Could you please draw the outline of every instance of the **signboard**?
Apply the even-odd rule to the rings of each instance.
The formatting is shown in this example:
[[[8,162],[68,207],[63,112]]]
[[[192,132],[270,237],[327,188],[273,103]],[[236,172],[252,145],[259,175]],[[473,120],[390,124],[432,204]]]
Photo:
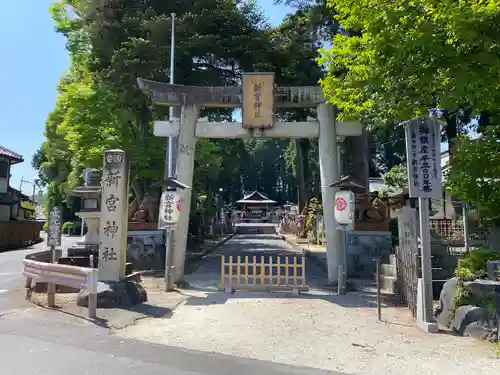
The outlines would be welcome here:
[[[418,249],[417,234],[417,224],[416,209],[409,207],[402,207],[399,211],[397,215],[398,219],[398,228],[399,246],[406,251],[413,253],[417,253]]]
[[[47,244],[52,247],[61,246],[61,207],[52,207],[49,213],[48,223],[48,227]]]
[[[160,202],[159,217],[159,221],[158,225],[159,229],[164,229],[167,227],[175,225],[178,221],[180,216],[181,210],[181,195],[176,191],[163,191]]]
[[[120,150],[109,150],[104,152],[104,158],[102,180],[101,214],[100,221],[99,238],[100,242],[99,249],[99,260],[98,264],[99,272],[99,279],[103,281],[118,281],[124,277],[126,256],[128,223],[128,163],[124,151]]]
[[[355,194],[351,191],[340,191],[336,193],[334,202],[335,206],[335,218],[338,224],[345,225],[350,225],[354,222],[355,202]]]
[[[243,76],[243,94],[242,117],[244,128],[269,128],[273,126],[274,120],[274,73],[245,73]]]
[[[406,138],[407,164],[409,196],[412,198],[442,198],[442,182],[440,150],[441,130],[440,120],[427,117],[420,117],[404,123]]]

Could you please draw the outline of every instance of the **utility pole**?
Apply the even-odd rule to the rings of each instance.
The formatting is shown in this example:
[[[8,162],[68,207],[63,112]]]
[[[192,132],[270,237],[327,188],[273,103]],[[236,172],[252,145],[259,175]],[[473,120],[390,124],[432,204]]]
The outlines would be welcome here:
[[[175,248],[174,243],[175,232],[173,228],[171,227],[166,229],[165,260],[165,277],[166,291],[174,291],[174,281],[173,262],[174,256],[173,252]],[[170,136],[168,138],[168,143],[166,153],[165,168],[164,179],[166,180],[174,175],[174,157],[173,153],[174,143],[174,137]],[[176,14],[171,12],[172,21],[171,28],[171,45],[170,68],[170,84],[174,84],[175,56],[175,22]],[[174,108],[171,106],[169,109],[169,121],[173,121]],[[165,190],[177,188],[166,185]]]

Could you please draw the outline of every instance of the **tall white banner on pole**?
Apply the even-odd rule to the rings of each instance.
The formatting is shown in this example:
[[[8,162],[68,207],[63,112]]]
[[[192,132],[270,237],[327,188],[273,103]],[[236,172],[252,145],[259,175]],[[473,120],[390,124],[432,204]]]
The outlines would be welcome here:
[[[437,119],[426,117],[420,117],[411,120],[404,123],[406,136],[407,163],[409,196],[412,198],[443,198],[442,185],[440,141],[441,139],[441,122]]]

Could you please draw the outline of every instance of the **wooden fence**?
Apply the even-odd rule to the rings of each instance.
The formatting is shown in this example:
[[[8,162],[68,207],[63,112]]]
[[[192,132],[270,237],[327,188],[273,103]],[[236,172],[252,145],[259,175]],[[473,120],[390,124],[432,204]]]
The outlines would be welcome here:
[[[24,221],[20,222],[12,221],[7,222],[0,222],[0,250],[5,250],[23,247],[31,245],[40,241],[40,232],[44,223],[33,221]]]
[[[401,298],[401,302],[407,304],[414,318],[416,317],[417,305],[417,289],[418,279],[420,275],[420,258],[418,252],[413,252],[410,248],[403,246],[397,246],[396,249],[397,284],[398,284],[397,288]]]
[[[221,272],[220,289],[265,291],[280,290],[290,290],[297,293],[310,290],[306,284],[306,276],[305,257],[301,256],[284,254],[270,255],[259,255],[259,262],[256,256],[240,256],[221,256]]]

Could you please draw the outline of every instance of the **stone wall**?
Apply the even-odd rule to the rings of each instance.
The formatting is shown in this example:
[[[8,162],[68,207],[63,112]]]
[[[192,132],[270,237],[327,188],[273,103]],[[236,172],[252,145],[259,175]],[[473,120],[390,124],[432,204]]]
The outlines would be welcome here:
[[[165,268],[165,230],[153,229],[151,230],[141,230],[129,231],[127,237],[127,262],[131,262],[133,270],[160,270]]]
[[[374,258],[379,257],[381,258],[382,263],[388,262],[389,256],[392,252],[392,245],[391,232],[373,231],[348,231],[346,238],[346,253],[348,272],[348,277],[357,278],[373,278],[376,268]]]

